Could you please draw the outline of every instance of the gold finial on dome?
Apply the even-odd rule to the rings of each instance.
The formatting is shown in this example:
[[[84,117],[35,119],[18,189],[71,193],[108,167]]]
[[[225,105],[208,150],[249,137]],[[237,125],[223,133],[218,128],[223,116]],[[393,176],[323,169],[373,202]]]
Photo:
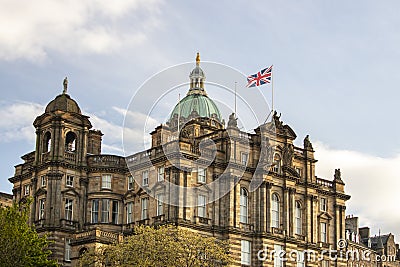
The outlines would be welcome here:
[[[200,54],[201,53],[197,52],[196,61],[196,65],[199,65],[200,63]]]

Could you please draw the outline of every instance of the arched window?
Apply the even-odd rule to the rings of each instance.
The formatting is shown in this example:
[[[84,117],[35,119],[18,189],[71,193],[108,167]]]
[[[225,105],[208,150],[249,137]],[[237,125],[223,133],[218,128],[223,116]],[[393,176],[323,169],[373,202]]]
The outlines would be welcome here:
[[[240,222],[243,223],[248,223],[248,193],[246,189],[242,187],[240,190]]]
[[[65,145],[65,150],[68,151],[75,151],[76,147],[75,145],[76,143],[76,136],[73,132],[69,132],[66,134]]]
[[[274,157],[273,168],[273,172],[277,173],[281,173],[281,158],[279,154],[275,154]]]
[[[272,210],[272,227],[277,228],[281,227],[280,226],[280,202],[279,197],[277,194],[273,194],[272,197],[272,208],[271,206]]]
[[[44,136],[44,140],[43,153],[49,152],[51,148],[51,134],[50,132],[46,132]]]
[[[296,234],[301,235],[302,233],[302,218],[301,203],[298,201],[296,201],[295,204],[295,230]]]

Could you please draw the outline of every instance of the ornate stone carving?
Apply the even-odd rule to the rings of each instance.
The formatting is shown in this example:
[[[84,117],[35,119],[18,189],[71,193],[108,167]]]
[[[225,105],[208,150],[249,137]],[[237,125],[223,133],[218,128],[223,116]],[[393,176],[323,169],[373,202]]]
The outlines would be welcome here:
[[[260,154],[260,160],[263,170],[269,171],[270,166],[271,166],[273,158],[273,149],[269,141],[269,137],[265,137],[265,141],[262,142]]]
[[[68,80],[66,76],[65,79],[63,81],[63,94],[66,94],[67,92],[68,84]]]
[[[305,135],[307,136],[304,138],[304,149],[311,151],[313,151],[313,147],[312,144],[309,139],[309,135]]]
[[[283,166],[291,166],[292,164],[294,149],[292,144],[285,144],[282,154],[283,158],[282,157],[283,162]]]
[[[341,174],[340,167],[339,169],[335,169],[334,179],[336,180],[340,180],[341,182]]]
[[[237,128],[237,118],[235,117],[235,113],[233,113],[229,115],[228,128]]]

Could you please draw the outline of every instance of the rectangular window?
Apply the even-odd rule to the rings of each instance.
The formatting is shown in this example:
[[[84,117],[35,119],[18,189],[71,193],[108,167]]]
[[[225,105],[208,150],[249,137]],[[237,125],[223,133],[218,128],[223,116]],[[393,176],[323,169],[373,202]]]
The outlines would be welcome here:
[[[306,252],[302,252],[296,251],[296,266],[299,267],[304,267],[305,265],[305,259],[304,255],[305,255],[304,253]]]
[[[143,171],[142,174],[142,185],[144,186],[148,186],[149,182],[149,171],[147,170],[145,171]]]
[[[109,223],[109,214],[110,204],[110,200],[108,199],[102,199],[102,212],[101,217],[102,215],[101,222],[104,223]]]
[[[204,168],[198,168],[198,182],[201,183],[206,183],[206,169]]]
[[[71,249],[70,242],[71,240],[67,238],[65,240],[65,261],[69,261],[67,262],[71,261]]]
[[[99,200],[97,199],[93,200],[92,201],[91,218],[91,223],[98,223],[99,215]]]
[[[42,219],[44,219],[45,211],[45,199],[40,199],[39,202],[39,220]]]
[[[248,160],[248,153],[241,153],[241,164],[245,166],[247,166]]]
[[[321,242],[322,242],[326,243],[327,241],[327,223],[320,223],[321,237]]]
[[[117,201],[112,201],[112,223],[114,224],[118,224],[119,208],[119,202]]]
[[[70,175],[66,175],[66,186],[71,187],[73,187],[73,184],[74,176]]]
[[[323,266],[321,267],[329,267],[329,261],[327,260],[323,260],[321,265]]]
[[[134,180],[133,176],[129,176],[128,179],[128,190],[133,190],[134,188]]]
[[[246,265],[250,266],[251,264],[251,242],[246,240],[241,240],[241,263],[242,265]]]
[[[26,196],[30,194],[30,185],[25,185],[24,188],[24,195]]]
[[[129,224],[133,222],[133,202],[129,202],[128,204],[127,202],[127,224]]]
[[[46,187],[46,176],[41,176],[41,187]]]
[[[198,217],[206,218],[206,196],[202,195],[198,195],[198,203],[197,207],[198,211],[197,213]]]
[[[110,174],[105,174],[107,175],[102,175],[102,179],[101,188],[104,189],[111,189],[111,187],[112,181],[111,183],[112,178]]]
[[[147,219],[148,219],[148,200],[150,199],[146,198],[142,198],[141,201],[141,218],[142,220]]]
[[[159,182],[164,180],[164,175],[165,169],[164,171],[164,166],[160,166],[162,167],[158,167],[158,178],[157,178]]]
[[[274,245],[274,267],[282,267],[283,265],[283,258],[284,256],[282,250],[283,252],[283,247],[280,245]]]
[[[303,234],[302,233],[302,213],[300,204],[297,202],[296,201],[295,214],[295,233],[299,235]]]
[[[159,216],[163,214],[163,196],[164,198],[163,194],[158,194],[157,197],[157,211],[156,215]]]
[[[321,198],[320,201],[320,210],[323,211],[327,211],[327,199],[325,198]]]
[[[73,210],[73,200],[71,199],[66,199],[65,202],[65,218],[66,220],[70,220],[70,221],[72,220]]]

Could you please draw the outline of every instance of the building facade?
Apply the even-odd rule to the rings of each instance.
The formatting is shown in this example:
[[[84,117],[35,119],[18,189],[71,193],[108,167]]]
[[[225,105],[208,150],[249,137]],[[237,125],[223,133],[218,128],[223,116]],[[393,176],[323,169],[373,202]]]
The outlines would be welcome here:
[[[134,225],[145,225],[172,224],[230,241],[231,253],[235,266],[347,266],[348,262],[343,258],[332,259],[323,251],[344,249],[338,246],[338,241],[346,238],[345,212],[346,202],[350,197],[344,192],[344,184],[339,169],[334,171],[331,179],[316,178],[315,171],[317,165],[312,144],[306,135],[301,147],[293,145],[297,136],[291,127],[283,123],[275,111],[271,121],[256,128],[253,133],[242,132],[238,127],[235,114],[231,114],[226,125],[217,106],[207,94],[205,88],[205,76],[198,56],[195,67],[190,74],[190,87],[186,96],[174,108],[168,121],[151,132],[152,142],[150,149],[125,157],[101,154],[102,134],[100,130],[93,130],[89,118],[82,113],[77,103],[67,93],[67,82],[64,83],[64,91],[48,104],[43,114],[37,117],[34,123],[36,130],[36,146],[34,151],[23,156],[23,163],[15,167],[15,175],[8,180],[14,185],[13,194],[16,201],[24,201],[28,196],[33,198],[30,220],[40,233],[46,233],[49,239],[54,241],[51,246],[53,256],[64,266],[75,266],[77,260],[82,253],[91,248],[124,240],[124,236],[131,234]],[[285,251],[287,260],[274,257],[272,251]],[[314,254],[314,258],[293,255],[304,250]]]
[[[13,202],[13,195],[6,193],[0,192],[0,206],[7,207],[7,206],[11,206]]]

